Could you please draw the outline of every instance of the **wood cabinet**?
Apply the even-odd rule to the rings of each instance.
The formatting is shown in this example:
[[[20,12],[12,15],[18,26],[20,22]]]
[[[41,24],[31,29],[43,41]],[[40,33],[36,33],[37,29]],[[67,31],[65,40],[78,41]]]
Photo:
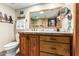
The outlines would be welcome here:
[[[72,42],[71,44],[72,39],[72,35],[70,34],[63,35],[62,33],[62,35],[58,34],[60,35],[56,34],[54,36],[52,32],[51,34],[49,33],[44,33],[46,34],[42,33],[20,33],[20,55],[25,56],[67,56],[72,55]]]
[[[36,35],[26,35],[23,33],[21,33],[20,36],[20,55],[23,56],[35,56],[40,55],[39,52],[39,37]]]

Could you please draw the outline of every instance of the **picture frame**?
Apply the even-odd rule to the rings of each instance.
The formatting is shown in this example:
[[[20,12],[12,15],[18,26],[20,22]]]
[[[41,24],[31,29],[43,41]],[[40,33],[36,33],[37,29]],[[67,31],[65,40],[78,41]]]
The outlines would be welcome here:
[[[16,29],[19,30],[24,30],[25,29],[26,23],[25,19],[19,19],[21,20],[17,20],[16,23]]]

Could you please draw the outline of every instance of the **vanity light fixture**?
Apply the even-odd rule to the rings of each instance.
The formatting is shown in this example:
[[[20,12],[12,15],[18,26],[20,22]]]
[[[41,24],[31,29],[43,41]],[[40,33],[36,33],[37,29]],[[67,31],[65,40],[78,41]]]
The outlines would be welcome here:
[[[45,12],[41,11],[40,10],[40,14],[43,14]]]

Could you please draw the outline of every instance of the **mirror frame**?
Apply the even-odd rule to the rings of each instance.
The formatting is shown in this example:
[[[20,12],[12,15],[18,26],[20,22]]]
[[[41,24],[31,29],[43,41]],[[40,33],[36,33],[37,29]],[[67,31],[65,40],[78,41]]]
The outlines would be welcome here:
[[[37,11],[33,11],[29,12],[29,27],[31,30],[31,14],[35,12],[46,11],[50,10],[59,9],[59,11],[62,7],[63,6],[59,7],[58,7],[50,9],[44,9]]]

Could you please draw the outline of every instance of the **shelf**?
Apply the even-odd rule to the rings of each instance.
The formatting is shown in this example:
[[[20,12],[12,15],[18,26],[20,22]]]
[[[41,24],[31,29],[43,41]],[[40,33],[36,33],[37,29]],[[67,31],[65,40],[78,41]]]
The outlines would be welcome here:
[[[7,21],[0,21],[2,23],[7,23],[14,24]]]

